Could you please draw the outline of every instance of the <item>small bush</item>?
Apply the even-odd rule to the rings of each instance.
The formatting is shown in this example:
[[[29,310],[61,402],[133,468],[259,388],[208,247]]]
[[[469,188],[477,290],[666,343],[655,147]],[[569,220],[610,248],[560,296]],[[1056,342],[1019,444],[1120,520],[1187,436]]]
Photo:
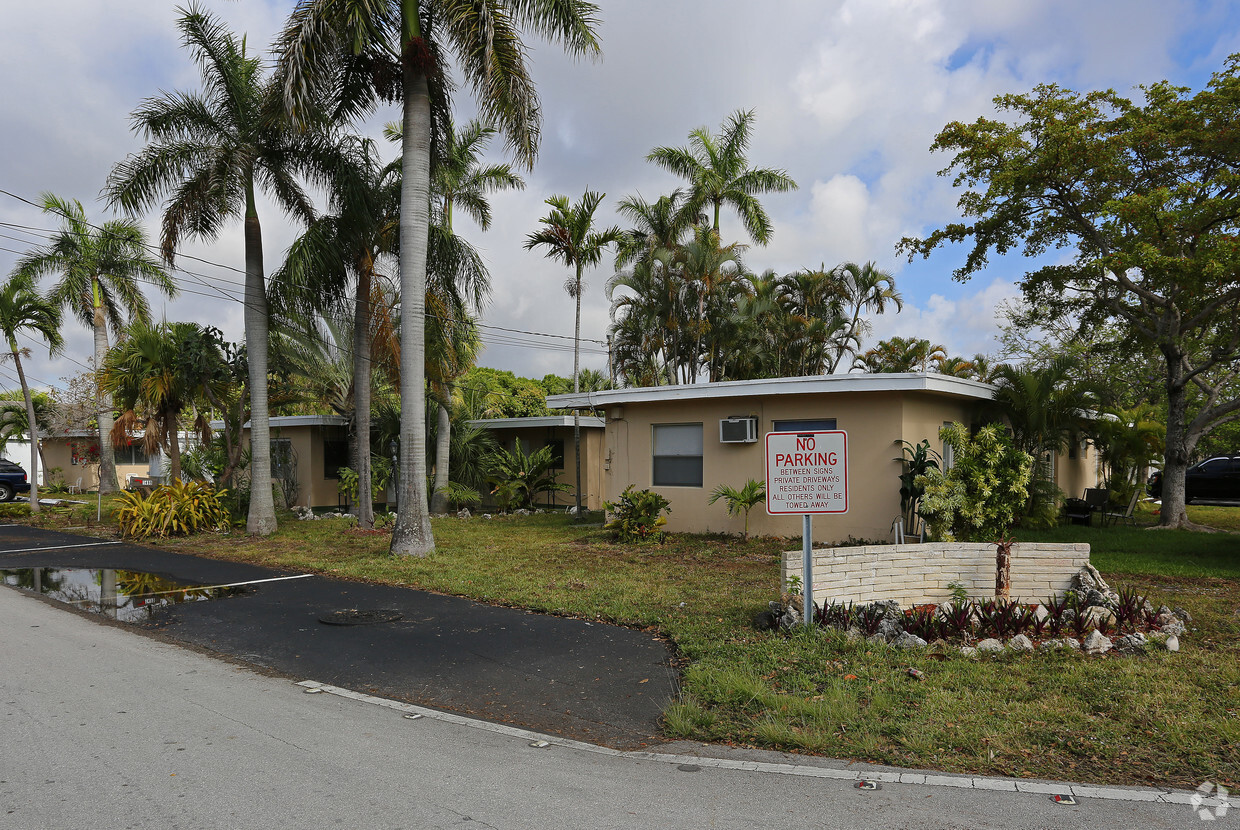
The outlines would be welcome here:
[[[122,534],[133,538],[163,537],[180,534],[190,534],[210,529],[226,529],[231,522],[226,500],[227,491],[217,491],[198,482],[183,482],[160,487],[148,496],[139,491],[125,492],[120,495],[121,505],[117,513],[118,524]]]
[[[631,542],[660,541],[664,534],[658,529],[666,524],[666,519],[662,514],[670,511],[670,504],[664,497],[647,489],[635,491],[633,485],[629,485],[623,492],[618,501],[605,503],[606,509],[615,517],[606,525],[607,529],[615,530],[618,541]]]

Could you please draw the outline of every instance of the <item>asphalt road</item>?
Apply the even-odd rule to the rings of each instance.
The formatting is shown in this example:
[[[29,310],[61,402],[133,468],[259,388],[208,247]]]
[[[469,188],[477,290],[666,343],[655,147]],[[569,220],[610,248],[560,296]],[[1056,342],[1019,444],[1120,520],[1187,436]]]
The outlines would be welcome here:
[[[1086,800],[1073,807],[1057,806],[1043,793],[1001,792],[891,783],[874,792],[860,792],[848,781],[806,775],[831,770],[831,762],[797,767],[790,758],[759,770],[720,769],[701,759],[593,749],[554,741],[547,747],[530,746],[535,736],[492,724],[469,725],[433,715],[407,720],[404,710],[329,694],[306,694],[303,687],[53,607],[37,598],[0,590],[0,827],[4,830],[93,827],[151,830],[211,828],[504,828],[508,830],[591,830],[595,828],[1108,828],[1201,826],[1189,805]],[[1209,826],[1234,826],[1234,814]]]

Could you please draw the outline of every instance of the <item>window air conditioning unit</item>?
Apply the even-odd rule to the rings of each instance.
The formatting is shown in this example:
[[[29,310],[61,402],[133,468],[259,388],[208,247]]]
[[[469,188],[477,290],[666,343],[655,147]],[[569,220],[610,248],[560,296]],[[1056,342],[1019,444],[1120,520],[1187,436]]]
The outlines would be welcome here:
[[[720,443],[752,443],[758,441],[758,419],[754,417],[742,417],[734,416],[720,421]]]

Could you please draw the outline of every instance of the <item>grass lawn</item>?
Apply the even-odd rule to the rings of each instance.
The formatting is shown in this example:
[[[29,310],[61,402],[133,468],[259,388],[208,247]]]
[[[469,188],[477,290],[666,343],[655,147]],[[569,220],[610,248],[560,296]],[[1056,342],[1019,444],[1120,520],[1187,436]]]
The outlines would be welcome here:
[[[346,578],[406,585],[507,605],[652,629],[670,639],[683,661],[682,695],[665,710],[665,733],[674,737],[820,754],[871,762],[961,772],[1068,779],[1117,784],[1161,784],[1192,788],[1206,780],[1240,788],[1240,535],[1078,527],[1015,534],[1021,539],[1082,540],[1093,545],[1092,559],[1114,587],[1134,586],[1157,604],[1185,607],[1194,619],[1179,654],[1091,658],[1061,653],[962,658],[956,654],[899,652],[830,633],[788,636],[756,632],[750,620],[779,590],[778,554],[800,541],[676,535],[660,546],[619,546],[603,530],[571,526],[562,515],[435,521],[437,550],[426,559],[393,559],[387,555],[388,534],[344,530],[340,521],[284,522],[275,536],[257,541],[237,532],[160,542],[171,549],[286,568],[319,571]],[[1190,517],[1201,523],[1240,528],[1240,508],[1189,507]],[[39,523],[55,526],[84,524],[84,511],[46,511]],[[5,505],[0,515],[23,512],[20,506]],[[910,678],[908,668],[921,669],[923,680]]]

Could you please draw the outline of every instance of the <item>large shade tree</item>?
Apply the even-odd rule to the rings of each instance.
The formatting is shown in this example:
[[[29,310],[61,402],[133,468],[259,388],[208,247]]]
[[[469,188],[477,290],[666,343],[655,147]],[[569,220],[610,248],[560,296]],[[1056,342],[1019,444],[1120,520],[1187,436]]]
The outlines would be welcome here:
[[[21,359],[24,354],[29,355],[29,350],[18,345],[18,333],[32,333],[46,341],[52,353],[62,346],[63,340],[60,330],[60,306],[39,294],[33,281],[19,272],[9,277],[0,288],[0,334],[4,339],[17,372],[22,391],[31,455],[29,504],[32,513],[39,513],[38,493],[39,431],[34,402]]]
[[[101,369],[108,347],[108,327],[118,332],[130,321],[150,321],[150,308],[142,290],[144,284],[154,286],[170,299],[178,294],[174,282],[151,253],[142,227],[130,219],[113,219],[96,226],[88,220],[80,202],[45,193],[41,200],[43,211],[61,217],[62,225],[46,245],[32,251],[18,260],[13,273],[35,280],[46,275],[59,275],[51,291],[50,298],[94,331],[95,369]],[[100,435],[100,493],[110,493],[119,490],[115,469],[114,451],[109,439],[114,420],[111,408],[102,404],[95,414]]]
[[[696,223],[709,210],[710,227],[719,235],[721,210],[725,205],[737,212],[748,234],[756,244],[766,245],[773,234],[772,222],[757,197],[762,194],[786,192],[797,189],[795,181],[783,170],[771,168],[751,168],[747,157],[755,116],[754,110],[732,113],[717,136],[704,126],[690,132],[688,145],[680,147],[657,147],[648,154],[648,160],[685,179],[688,185],[688,194],[680,208],[681,215]]]
[[[401,317],[401,433],[398,477],[399,503],[391,550],[395,554],[426,555],[433,549],[426,481],[425,373],[425,306],[428,240],[431,221],[431,149],[434,138],[446,134],[448,54],[452,55],[472,90],[482,117],[503,132],[520,161],[531,165],[537,151],[541,115],[522,40],[524,31],[556,41],[572,54],[595,54],[600,50],[595,35],[597,6],[583,0],[480,0],[468,4],[459,0],[301,0],[279,41],[286,107],[296,116],[304,117],[319,89],[340,91],[340,112],[359,115],[384,98],[402,100],[402,184],[400,238]]]
[[[901,246],[910,255],[927,255],[945,243],[969,241],[971,249],[955,276],[962,281],[987,266],[989,255],[1018,250],[1033,258],[1064,247],[1074,253],[1026,274],[1021,283],[1030,306],[1049,317],[1069,317],[1087,328],[1115,319],[1136,342],[1155,348],[1163,361],[1167,427],[1161,524],[1164,528],[1189,525],[1184,506],[1185,472],[1199,440],[1215,427],[1240,419],[1240,262],[1240,187],[1240,145],[1233,138],[1240,125],[1240,56],[1233,56],[1199,93],[1163,82],[1142,88],[1142,101],[1135,102],[1108,90],[1082,94],[1053,85],[1039,85],[1031,93],[998,96],[994,101],[1002,117],[946,125],[932,147],[953,154],[947,170],[964,190],[958,203],[964,217],[920,239],[905,239]]]
[[[539,220],[543,228],[528,235],[524,246],[527,250],[543,248],[547,257],[561,262],[572,270],[573,274],[565,283],[565,289],[575,300],[573,392],[580,392],[580,325],[584,269],[597,265],[608,248],[621,238],[621,231],[616,226],[595,230],[595,213],[605,194],[587,189],[578,202],[572,204],[567,196],[555,195],[545,200],[551,211]],[[574,409],[574,450],[576,458],[576,506],[579,516],[582,508],[581,495],[580,425],[578,410]]]
[[[178,20],[184,45],[200,68],[202,91],[166,93],[143,101],[132,115],[133,128],[148,139],[146,148],[115,166],[104,189],[112,203],[136,213],[162,205],[162,255],[172,265],[181,242],[188,238],[214,239],[235,219],[243,219],[245,260],[244,325],[248,359],[252,490],[246,531],[264,536],[276,530],[276,518],[272,492],[268,390],[268,318],[262,235],[257,203],[260,188],[289,213],[308,223],[314,216],[313,204],[299,182],[301,176],[322,183],[324,173],[340,163],[334,145],[314,130],[294,131],[279,115],[279,87],[272,78],[265,77],[261,57],[247,53],[245,39],[236,37],[214,16],[191,5]]]

